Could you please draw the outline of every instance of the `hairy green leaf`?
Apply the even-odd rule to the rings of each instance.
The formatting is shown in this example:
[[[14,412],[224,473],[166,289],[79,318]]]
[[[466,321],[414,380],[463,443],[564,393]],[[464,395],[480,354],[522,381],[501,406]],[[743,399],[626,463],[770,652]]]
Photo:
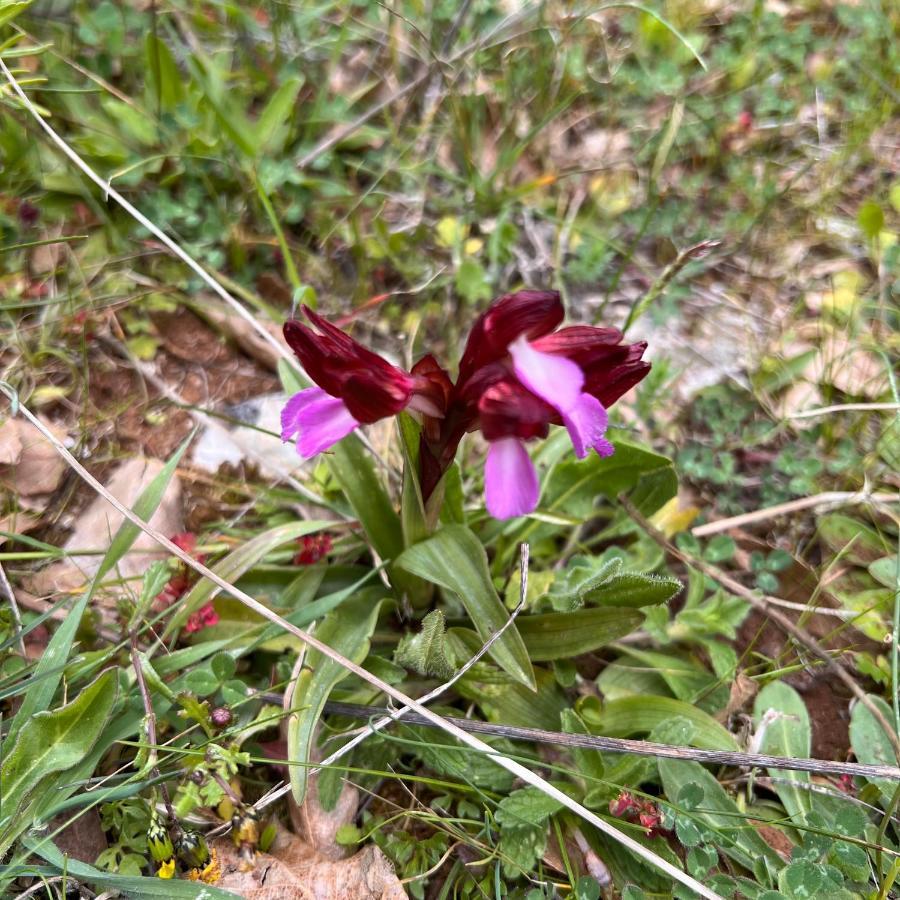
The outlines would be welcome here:
[[[507,622],[508,615],[492,583],[485,552],[481,542],[468,528],[460,525],[448,525],[439,530],[434,536],[407,549],[395,562],[398,566],[455,594],[463,605],[480,637],[485,642]],[[535,685],[533,672],[526,648],[514,623],[490,647],[489,655],[506,671],[523,684],[533,689]]]
[[[611,608],[587,608],[574,611],[524,616],[519,617],[516,624],[531,660],[536,662],[565,659],[591,652],[636,630],[643,621],[643,614],[638,610]]]
[[[394,660],[397,664],[427,677],[435,677],[444,681],[450,679],[456,671],[447,653],[444,617],[440,610],[434,610],[423,619],[421,631],[417,634],[404,636],[398,645],[394,655]]]

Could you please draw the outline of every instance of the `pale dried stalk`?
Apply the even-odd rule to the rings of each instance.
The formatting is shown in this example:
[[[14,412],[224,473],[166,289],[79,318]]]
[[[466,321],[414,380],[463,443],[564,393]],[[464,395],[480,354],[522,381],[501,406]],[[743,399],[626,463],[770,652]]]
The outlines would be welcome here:
[[[708,900],[725,900],[721,896],[659,856],[582,805],[520,763],[498,754],[492,747],[464,731],[332,649],[326,644],[286,620],[184,552],[167,537],[149,525],[107,491],[81,464],[52,432],[24,405],[19,404],[18,409],[44,436],[77,474],[121,514],[185,564],[262,617],[274,623],[388,696],[406,706],[472,749],[484,754],[527,784],[538,789],[665,874]]]
[[[696,761],[701,763],[745,767],[761,767],[784,770],[802,771],[825,775],[847,774],[855,777],[882,778],[900,782],[900,767],[875,765],[804,758],[795,758],[722,750],[712,750],[678,746],[648,741],[550,731],[446,716],[448,721],[469,732],[522,741],[551,744],[563,747],[632,754],[646,757]],[[382,708],[328,701],[324,707],[327,713],[358,718],[374,717],[384,712]],[[412,712],[406,719],[411,723],[433,728],[431,724]],[[280,695],[262,693],[266,701],[281,702]]]
[[[900,494],[883,492],[872,493],[865,491],[851,492],[831,491],[805,497],[735,516],[700,525],[691,529],[691,534],[696,537],[703,537],[806,509],[829,506],[846,506],[865,503],[884,504],[900,502]]]
[[[837,413],[859,411],[900,411],[900,403],[888,402],[873,402],[865,403],[839,404],[805,410],[793,413],[788,416],[789,419],[802,419]]]

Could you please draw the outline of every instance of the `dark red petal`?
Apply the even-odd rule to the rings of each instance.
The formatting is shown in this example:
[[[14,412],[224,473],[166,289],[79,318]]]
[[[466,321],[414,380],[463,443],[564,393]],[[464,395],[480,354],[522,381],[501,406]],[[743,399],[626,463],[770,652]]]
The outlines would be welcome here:
[[[648,361],[639,361],[616,367],[609,372],[597,375],[586,383],[585,390],[597,397],[604,406],[608,408],[649,373],[651,365]]]
[[[360,423],[367,424],[395,415],[405,408],[411,396],[414,382],[410,376],[396,368],[394,374],[364,370],[354,370],[342,379],[339,395],[350,412]]]
[[[415,381],[412,376],[370,351],[313,311],[305,307],[303,312],[318,332],[297,321],[288,321],[284,327],[285,340],[294,351],[310,378],[328,393],[343,400],[353,416],[364,425],[398,413],[409,401]]]
[[[509,344],[523,334],[531,340],[546,334],[559,325],[565,315],[558,291],[520,291],[500,297],[477,320],[471,331],[460,363],[458,383],[464,383],[478,369],[500,359],[506,355]]]
[[[568,327],[541,337],[533,341],[535,348],[543,352],[565,356],[585,368],[595,361],[604,357],[621,345],[623,334],[617,329],[581,325]]]
[[[439,364],[431,354],[427,354],[418,361],[411,369],[411,373],[416,379],[415,393],[424,395],[442,414],[446,412],[453,384],[447,372]]]
[[[493,385],[484,392],[478,402],[481,430],[487,440],[495,440],[505,437],[517,437],[523,439],[546,436],[549,430],[548,426],[556,416],[555,410],[510,377]]]
[[[340,382],[331,372],[328,359],[335,356],[334,347],[326,347],[322,340],[308,327],[297,321],[292,320],[285,323],[283,333],[286,341],[300,361],[305,371],[314,382],[333,396],[339,396]]]

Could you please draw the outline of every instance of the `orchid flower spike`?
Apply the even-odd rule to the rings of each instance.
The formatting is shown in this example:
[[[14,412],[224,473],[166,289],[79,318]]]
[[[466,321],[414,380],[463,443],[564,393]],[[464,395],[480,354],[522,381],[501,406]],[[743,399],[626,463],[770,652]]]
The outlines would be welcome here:
[[[408,373],[368,350],[311,310],[303,308],[310,325],[295,321],[285,324],[285,337],[316,385],[291,397],[282,413],[283,439],[297,438],[298,453],[308,458],[326,449],[359,426],[408,410],[419,415],[422,423],[419,459],[419,478],[423,496],[427,500],[454,459],[461,438],[469,431],[480,430],[489,444],[485,470],[486,506],[493,517],[503,519],[528,514],[536,508],[541,487],[526,442],[547,436],[551,424],[566,426],[577,458],[583,458],[592,450],[605,457],[615,450],[606,437],[609,406],[647,375],[651,365],[642,359],[646,343],[622,344],[623,336],[617,329],[582,326],[560,327],[564,309],[556,291],[522,291],[500,297],[476,320],[466,344],[455,383],[431,355],[426,355]]]

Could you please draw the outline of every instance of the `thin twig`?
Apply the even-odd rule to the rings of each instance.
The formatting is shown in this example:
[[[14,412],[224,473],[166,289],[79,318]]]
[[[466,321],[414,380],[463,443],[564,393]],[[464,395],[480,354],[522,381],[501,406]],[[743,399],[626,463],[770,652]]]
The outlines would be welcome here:
[[[789,419],[805,419],[835,413],[859,411],[900,411],[900,404],[892,402],[871,402],[869,403],[861,403],[839,404],[805,410],[793,413],[788,416]]]
[[[896,767],[802,758],[783,757],[743,752],[692,748],[647,741],[551,731],[452,717],[445,718],[467,732],[515,740],[557,745],[563,747],[631,754],[646,757],[688,760],[719,765],[757,767],[801,771],[827,775],[845,774],[868,778],[881,778],[900,781],[900,768]],[[325,705],[325,713],[358,718],[381,716],[386,711],[378,707],[327,701]],[[409,723],[431,727],[430,723],[415,714],[410,714],[404,717]],[[280,697],[274,695],[263,695],[266,700],[279,701]]]
[[[25,406],[19,402],[18,411],[34,425],[79,476],[128,520],[190,568],[208,579],[235,599],[264,618],[280,627],[378,690],[421,715],[470,748],[487,755],[497,764],[530,785],[540,790],[669,877],[689,888],[708,900],[725,900],[721,896],[647,848],[515,760],[497,754],[494,748],[471,735],[342,655],[329,646],[285,619],[183,551],[166,536],[143,520],[116,498],[84,468],[55,435]]]
[[[900,494],[883,492],[872,493],[865,491],[852,492],[848,491],[831,491],[805,497],[735,516],[700,525],[691,529],[691,534],[696,537],[707,536],[806,509],[827,506],[853,505],[867,503],[884,504],[900,502]]]
[[[805,629],[774,608],[765,597],[757,594],[717,567],[680,550],[646,519],[625,495],[621,493],[619,500],[633,520],[661,547],[686,565],[707,575],[731,592],[745,600],[755,609],[769,618],[825,663],[826,668],[839,678],[874,717],[884,731],[897,757],[900,761],[900,739],[882,712],[840,663]]]
[[[525,604],[528,584],[528,568],[530,548],[529,544],[523,542],[520,546],[520,570],[521,582],[519,602],[501,628],[492,634],[479,650],[446,682],[419,698],[418,703],[423,705],[431,702],[444,693],[474,666],[481,659],[512,624]],[[308,772],[309,776],[313,776],[323,768],[333,765],[365,739],[400,718],[408,716],[410,709],[407,705],[389,712],[380,719],[372,721],[349,741]],[[290,784],[285,784],[268,792],[254,805],[258,808],[262,808],[276,801],[290,790]]]

